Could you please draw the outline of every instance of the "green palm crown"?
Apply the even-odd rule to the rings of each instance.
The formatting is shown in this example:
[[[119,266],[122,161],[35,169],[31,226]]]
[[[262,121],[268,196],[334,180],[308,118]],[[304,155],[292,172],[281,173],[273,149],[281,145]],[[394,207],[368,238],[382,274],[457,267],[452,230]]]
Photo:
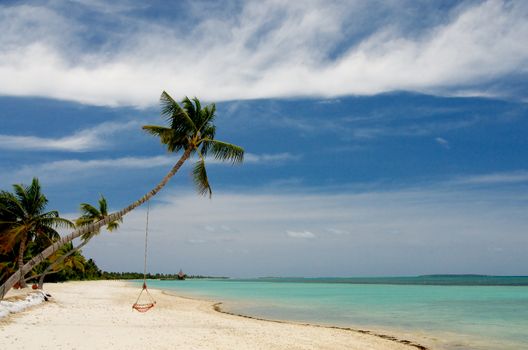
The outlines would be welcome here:
[[[200,194],[211,196],[212,192],[208,179],[205,164],[205,159],[209,154],[217,160],[230,162],[234,164],[243,162],[244,151],[241,147],[215,139],[216,128],[213,124],[216,110],[215,104],[211,104],[203,108],[197,98],[190,99],[186,96],[182,101],[180,106],[165,90],[160,98],[162,114],[167,120],[169,126],[159,126],[147,125],[142,127],[145,131],[160,138],[161,143],[166,145],[168,152],[189,151],[193,154],[197,154],[198,159],[194,166],[192,173],[194,182]]]

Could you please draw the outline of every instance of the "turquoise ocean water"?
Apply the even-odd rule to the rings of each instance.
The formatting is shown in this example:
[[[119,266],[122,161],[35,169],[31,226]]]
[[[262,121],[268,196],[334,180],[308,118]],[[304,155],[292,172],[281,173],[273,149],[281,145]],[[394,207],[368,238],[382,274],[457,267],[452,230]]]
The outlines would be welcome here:
[[[374,330],[406,339],[411,338],[432,348],[445,349],[505,350],[528,349],[528,277],[439,276],[416,277],[364,278],[323,278],[319,279],[281,278],[237,280],[196,280],[174,281],[153,280],[148,283],[151,288],[158,288],[180,295],[201,298],[223,302],[226,311],[269,319],[297,321]]]

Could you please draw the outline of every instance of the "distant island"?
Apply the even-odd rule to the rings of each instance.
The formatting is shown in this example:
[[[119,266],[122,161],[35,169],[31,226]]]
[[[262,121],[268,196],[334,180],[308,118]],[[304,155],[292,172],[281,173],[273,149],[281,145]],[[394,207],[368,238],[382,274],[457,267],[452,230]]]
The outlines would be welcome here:
[[[403,285],[447,285],[470,286],[528,286],[528,276],[499,276],[471,274],[436,274],[432,275],[409,276],[369,277],[304,277],[262,277],[254,280],[260,281],[275,282],[329,283],[364,284],[380,284]]]

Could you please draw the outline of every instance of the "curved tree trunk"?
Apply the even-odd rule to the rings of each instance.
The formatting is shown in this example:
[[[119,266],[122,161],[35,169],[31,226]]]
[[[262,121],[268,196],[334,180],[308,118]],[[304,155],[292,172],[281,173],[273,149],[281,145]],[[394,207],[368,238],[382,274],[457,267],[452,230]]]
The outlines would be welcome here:
[[[176,173],[190,156],[192,149],[187,149],[170,171],[157,186],[138,200],[121,210],[107,216],[103,219],[97,222],[82,226],[69,234],[63,237],[51,245],[35,256],[10,277],[0,288],[0,301],[13,286],[17,282],[35,266],[39,264],[65,244],[70,242],[74,239],[84,234],[95,231],[111,222],[116,221],[151,198],[159,192]]]
[[[76,247],[75,247],[59,258],[48,266],[45,271],[41,274],[38,283],[38,289],[42,289],[43,287],[45,277],[49,274],[56,273],[60,271],[61,270],[58,270],[54,271],[54,268],[59,266],[65,259],[79,250],[89,242],[93,236],[94,235],[91,236]]]
[[[26,247],[27,240],[27,236],[25,234],[20,243],[19,249],[18,260],[18,265],[19,271],[24,265],[24,255]],[[20,276],[19,280],[18,280],[20,288],[24,288],[27,287],[26,283],[23,277],[24,276]]]

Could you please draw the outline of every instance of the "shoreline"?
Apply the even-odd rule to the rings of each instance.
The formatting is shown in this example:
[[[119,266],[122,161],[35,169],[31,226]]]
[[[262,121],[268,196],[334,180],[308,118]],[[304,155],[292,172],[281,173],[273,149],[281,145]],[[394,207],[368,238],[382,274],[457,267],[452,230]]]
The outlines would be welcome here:
[[[23,348],[58,349],[89,349],[106,347],[114,349],[188,349],[192,348],[209,349],[325,349],[398,350],[413,349],[430,350],[430,348],[408,340],[366,330],[286,321],[260,319],[252,316],[235,314],[221,309],[221,303],[177,296],[160,289],[148,289],[157,301],[156,307],[147,313],[141,314],[132,310],[131,306],[140,290],[125,281],[85,281],[56,284],[47,284],[44,291],[52,295],[52,300],[0,319],[0,348],[5,349]]]
[[[219,306],[223,304],[221,301],[212,305],[213,309],[217,312],[234,316],[239,317],[251,319],[260,321],[277,323],[282,324],[291,324],[309,327],[336,329],[352,332],[371,335],[384,339],[407,345],[414,347],[421,350],[432,350],[425,346],[409,340],[404,339],[400,339],[391,335],[383,334],[368,330],[358,329],[350,327],[346,327],[327,325],[323,325],[312,323],[304,323],[291,321],[266,319],[253,316],[229,312],[224,310]]]
[[[305,322],[299,322],[288,320],[269,319],[260,317],[243,314],[232,312],[222,309],[221,305],[225,303],[211,300],[173,294],[165,290],[154,288],[152,290],[157,290],[166,295],[174,297],[205,302],[212,303],[211,306],[214,311],[224,314],[243,318],[266,322],[270,322],[274,323],[296,325],[308,327],[334,329],[371,335],[377,337],[406,345],[408,345],[420,350],[432,350],[428,347],[413,341],[405,339],[401,339],[397,337],[390,335],[374,331],[342,326],[332,325],[331,324],[327,325]]]

